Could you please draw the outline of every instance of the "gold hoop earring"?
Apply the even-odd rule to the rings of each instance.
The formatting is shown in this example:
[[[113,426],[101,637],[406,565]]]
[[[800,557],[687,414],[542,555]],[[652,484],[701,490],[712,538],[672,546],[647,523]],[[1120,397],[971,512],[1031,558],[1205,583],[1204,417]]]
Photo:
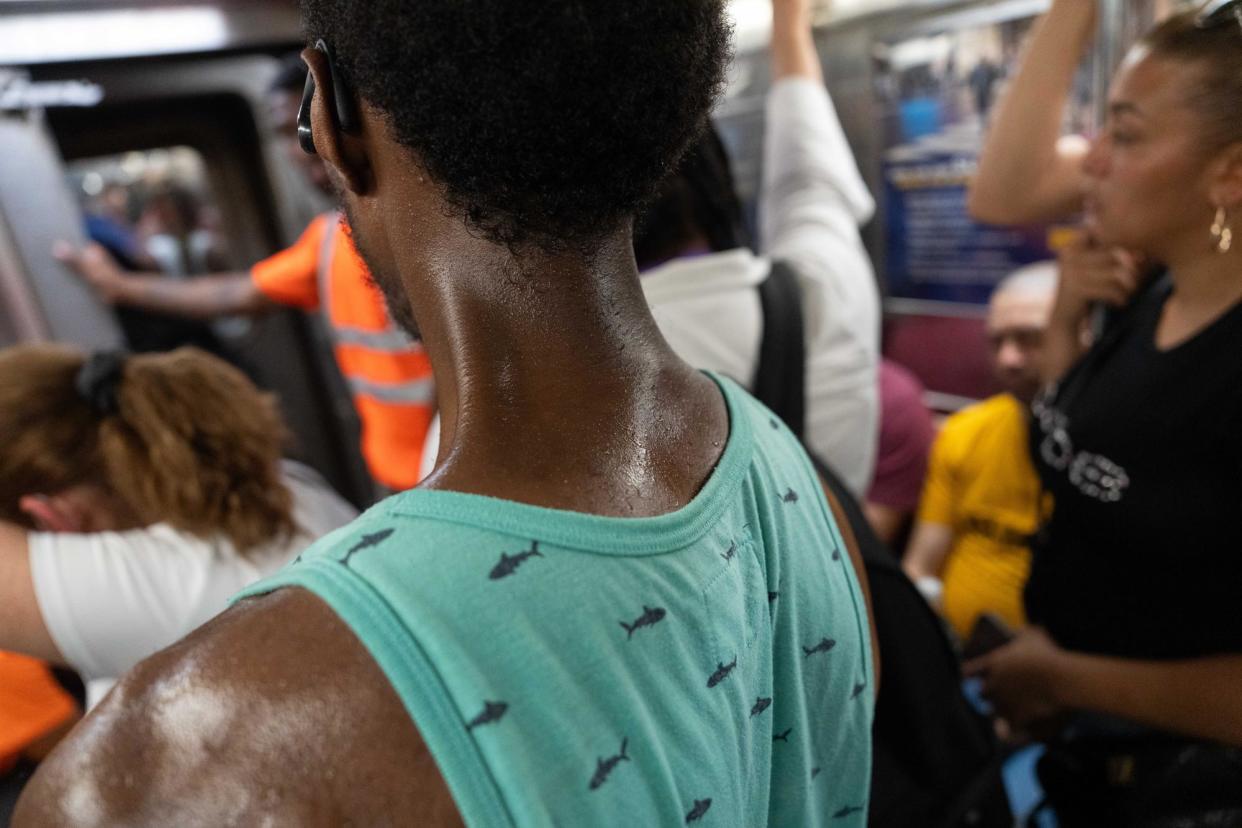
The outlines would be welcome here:
[[[1214,221],[1210,231],[1217,251],[1222,254],[1226,253],[1232,248],[1232,231],[1227,222],[1228,218],[1227,213],[1224,207],[1218,207],[1216,212]]]

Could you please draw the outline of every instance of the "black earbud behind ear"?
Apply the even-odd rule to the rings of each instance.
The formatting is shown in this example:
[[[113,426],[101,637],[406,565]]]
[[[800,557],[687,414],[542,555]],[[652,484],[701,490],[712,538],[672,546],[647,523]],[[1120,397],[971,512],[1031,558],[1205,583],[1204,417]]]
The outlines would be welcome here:
[[[314,47],[324,54],[327,62],[332,79],[333,95],[333,112],[336,123],[342,131],[352,133],[357,131],[359,127],[359,121],[354,98],[343,76],[336,68],[330,47],[323,39],[318,39]]]
[[[336,70],[329,47],[324,40],[320,39],[315,44],[314,48],[324,54],[332,81],[333,96],[330,103],[335,122],[343,132],[357,132],[359,122],[355,102],[341,75]],[[309,70],[297,118],[297,132],[299,144],[305,153],[317,154],[314,142],[311,121],[311,106],[316,86],[313,75]]]
[[[308,71],[306,81],[297,117],[297,139],[302,150],[309,155],[316,155],[317,151],[314,142],[311,121],[311,106],[315,89],[314,75]]]

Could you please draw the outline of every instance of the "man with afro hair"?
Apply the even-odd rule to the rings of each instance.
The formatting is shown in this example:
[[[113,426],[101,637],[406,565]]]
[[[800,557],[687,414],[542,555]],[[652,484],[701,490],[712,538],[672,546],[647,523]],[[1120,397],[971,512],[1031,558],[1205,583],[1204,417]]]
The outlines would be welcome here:
[[[439,463],[421,487],[392,497],[308,550],[286,570],[243,594],[228,612],[137,668],[46,763],[19,807],[17,826],[283,824],[538,826],[732,825],[863,826],[866,820],[875,675],[866,594],[856,556],[805,454],[790,432],[731,380],[691,369],[666,345],[646,305],[632,252],[632,217],[702,128],[724,77],[729,35],[722,0],[453,0],[306,0],[307,60],[315,83],[303,123],[339,194],[359,249],[390,300],[410,307],[434,366],[443,421]]]

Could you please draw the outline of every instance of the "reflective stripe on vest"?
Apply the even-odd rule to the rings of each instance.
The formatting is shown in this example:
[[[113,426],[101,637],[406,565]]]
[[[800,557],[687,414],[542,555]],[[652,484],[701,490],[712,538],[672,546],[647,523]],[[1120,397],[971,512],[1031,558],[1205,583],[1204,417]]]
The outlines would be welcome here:
[[[385,329],[381,331],[364,330],[353,326],[336,324],[332,314],[332,265],[335,252],[338,224],[341,220],[339,213],[333,212],[326,215],[324,236],[321,245],[317,271],[319,283],[320,306],[334,343],[338,345],[355,346],[382,353],[405,353],[414,349],[414,343],[407,333],[396,326],[389,316]],[[430,404],[434,402],[434,381],[429,378],[406,382],[386,383],[363,377],[346,375],[346,379],[355,394],[364,394],[380,401],[401,404]]]
[[[412,349],[413,343],[407,334],[398,330],[388,330],[381,332],[368,331],[348,326],[332,325],[332,332],[333,338],[338,344],[361,346],[372,350],[386,352],[405,352]]]
[[[331,283],[331,270],[332,260],[335,248],[335,236],[340,217],[337,212],[330,212],[325,215],[324,228],[324,235],[322,239],[317,264],[317,273],[319,284],[319,292],[320,306],[330,328],[333,328],[330,309]]]
[[[430,378],[409,382],[391,384],[374,382],[360,377],[347,377],[346,379],[352,391],[357,395],[370,397],[384,403],[430,405],[435,401],[435,390],[434,381]]]

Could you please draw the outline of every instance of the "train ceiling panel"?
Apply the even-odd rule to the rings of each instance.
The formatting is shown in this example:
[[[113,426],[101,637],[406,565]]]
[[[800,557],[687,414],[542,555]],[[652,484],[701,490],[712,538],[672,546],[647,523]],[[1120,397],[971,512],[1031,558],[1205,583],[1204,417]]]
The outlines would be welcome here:
[[[65,0],[0,0],[0,65],[27,66],[123,58],[164,56],[225,51],[245,51],[287,46],[301,41],[301,26],[295,1],[226,3],[72,2]]]
[[[241,51],[289,46],[302,40],[296,0],[236,0],[221,2],[180,2],[165,0],[0,0],[0,65],[36,65],[136,57],[147,57],[225,51]],[[836,23],[851,18],[902,8],[914,9],[952,5],[956,0],[811,0],[815,19],[820,24]],[[729,0],[730,12],[735,24],[738,51],[742,53],[764,50],[770,32],[771,0]]]
[[[247,50],[296,43],[302,37],[295,0],[212,2],[177,2],[170,0],[0,0],[0,65],[34,65],[222,51]],[[730,0],[730,10],[736,25],[738,51],[757,51],[765,47],[770,30],[771,0]],[[890,7],[899,0],[812,0],[816,20],[821,22]]]

